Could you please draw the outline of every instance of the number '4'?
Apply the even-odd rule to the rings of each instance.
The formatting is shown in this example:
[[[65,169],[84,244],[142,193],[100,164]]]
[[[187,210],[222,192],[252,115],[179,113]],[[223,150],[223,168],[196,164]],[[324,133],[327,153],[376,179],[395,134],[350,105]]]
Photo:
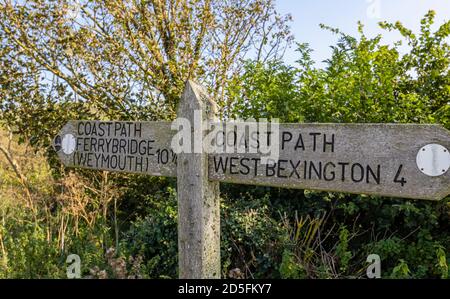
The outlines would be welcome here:
[[[403,166],[401,163],[400,165],[395,176],[394,181],[396,183],[400,183],[402,187],[403,185],[404,187],[404,183],[405,185],[407,181],[406,181],[404,177],[402,177],[399,179]]]

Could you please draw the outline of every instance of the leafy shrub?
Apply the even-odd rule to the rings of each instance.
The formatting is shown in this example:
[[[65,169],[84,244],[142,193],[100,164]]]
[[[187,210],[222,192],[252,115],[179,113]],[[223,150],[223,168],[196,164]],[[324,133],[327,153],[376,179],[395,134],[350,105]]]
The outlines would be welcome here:
[[[240,197],[230,198],[223,197],[221,208],[221,248],[223,276],[226,277],[230,268],[240,268],[247,278],[279,277],[278,269],[274,267],[280,263],[283,250],[283,243],[287,236],[287,233],[282,224],[271,216],[271,208],[268,196],[260,198],[255,198],[249,194],[243,193]]]
[[[139,218],[133,222],[129,230],[124,233],[121,246],[125,254],[134,256],[138,255],[143,257],[144,263],[143,267],[145,275],[151,278],[156,278],[169,277],[176,278],[178,273],[177,232],[177,204],[176,193],[173,188],[168,187],[166,191],[161,191],[146,197],[149,213],[143,218]]]

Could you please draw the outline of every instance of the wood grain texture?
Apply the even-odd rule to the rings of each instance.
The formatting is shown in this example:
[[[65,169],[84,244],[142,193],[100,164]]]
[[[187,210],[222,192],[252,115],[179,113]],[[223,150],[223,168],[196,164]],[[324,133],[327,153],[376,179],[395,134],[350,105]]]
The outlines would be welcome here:
[[[441,175],[432,178],[421,172],[416,163],[416,156],[421,147],[427,144],[437,143],[450,150],[450,133],[439,125],[396,124],[279,124],[278,144],[279,156],[273,165],[262,164],[259,160],[263,155],[259,153],[208,154],[208,178],[213,181],[278,187],[332,191],[406,198],[438,200],[450,193],[450,171],[446,171]],[[171,129],[171,122],[131,122],[69,121],[58,135],[60,139],[70,133],[77,139],[74,153],[67,154],[59,147],[57,152],[59,157],[66,166],[115,171],[142,173],[151,175],[177,177],[177,157],[171,147],[172,138],[177,131]],[[205,120],[214,116],[215,104],[203,95],[205,109],[202,114]],[[184,103],[187,116],[193,122],[193,112],[198,105]],[[195,132],[197,143],[208,132]],[[189,159],[199,162],[198,167],[207,165],[201,159],[197,161],[194,153]],[[143,146],[130,152],[129,142]],[[139,134],[133,134],[133,125],[139,125]],[[190,169],[191,174],[196,173],[202,168],[195,168]],[[89,134],[82,129],[90,126]],[[115,141],[117,145],[115,152],[113,144]],[[192,89],[190,95],[197,95]],[[122,144],[122,150],[117,150]],[[111,130],[107,131],[107,125]]]
[[[439,125],[396,124],[280,124],[280,134],[279,138],[280,154],[275,166],[264,165],[253,159],[258,159],[262,155],[249,153],[237,154],[218,154],[209,156],[209,176],[211,180],[233,183],[293,188],[369,194],[407,198],[438,200],[450,194],[450,170],[437,177],[426,176],[416,166],[416,156],[420,148],[427,144],[438,143],[450,150],[450,133]],[[220,159],[223,163],[217,167]],[[333,147],[330,144],[334,137]],[[222,166],[227,162],[227,168]]]
[[[68,134],[74,135],[77,144],[73,153],[67,155],[59,146],[57,153],[63,164],[69,167],[75,167],[134,173],[139,173],[158,176],[176,177],[176,157],[171,150],[171,140],[176,131],[171,131],[171,122],[138,122],[104,121],[93,120],[79,121],[74,120],[67,123],[61,130],[55,140],[62,139]],[[135,124],[140,126],[140,132],[132,132]],[[129,126],[132,128],[130,132],[126,130]],[[86,132],[86,127],[91,129]]]
[[[201,153],[180,153],[178,157],[177,168],[178,218],[179,273],[179,277],[192,279],[207,278],[220,278],[221,273],[220,260],[220,216],[219,183],[208,181],[208,153]],[[214,120],[215,109],[214,104],[207,96],[201,87],[188,80],[178,110],[178,117],[184,117],[194,124],[194,111],[201,111],[200,125],[209,120]],[[196,132],[192,131],[192,135],[202,136],[207,132]]]

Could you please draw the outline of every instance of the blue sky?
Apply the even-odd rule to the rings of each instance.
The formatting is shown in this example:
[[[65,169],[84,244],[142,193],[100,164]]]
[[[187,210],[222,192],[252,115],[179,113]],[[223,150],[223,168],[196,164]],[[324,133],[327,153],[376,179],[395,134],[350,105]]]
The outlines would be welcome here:
[[[276,0],[277,10],[282,14],[291,14],[293,18],[291,29],[297,42],[308,43],[314,51],[312,55],[318,66],[324,65],[320,62],[330,57],[331,52],[330,45],[334,45],[337,40],[337,36],[328,31],[320,29],[319,24],[321,23],[338,28],[350,35],[357,36],[357,20],[363,21],[366,35],[372,37],[383,32],[383,43],[390,44],[400,39],[400,35],[393,32],[389,33],[378,27],[378,22],[383,21],[394,22],[398,20],[414,32],[418,32],[420,28],[420,20],[427,11],[431,9],[436,11],[435,27],[450,19],[450,0],[315,0]],[[285,61],[292,65],[297,58],[294,46],[286,52]]]

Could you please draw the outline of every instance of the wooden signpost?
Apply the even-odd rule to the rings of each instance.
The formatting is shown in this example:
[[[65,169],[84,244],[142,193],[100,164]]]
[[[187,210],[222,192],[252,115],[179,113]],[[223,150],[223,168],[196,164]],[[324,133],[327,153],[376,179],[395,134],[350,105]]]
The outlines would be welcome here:
[[[176,154],[170,149],[171,140],[175,132],[171,131],[169,122],[130,122],[108,121],[69,121],[62,129],[55,140],[55,147],[62,162],[65,166],[136,173],[140,173],[157,176],[165,176],[176,177]]]
[[[450,175],[448,171],[450,156],[447,150],[450,146],[450,133],[439,125],[392,124],[280,124],[278,136],[279,156],[273,163],[261,164],[259,154],[227,154],[211,155],[209,159],[209,178],[213,181],[292,188],[311,189],[342,192],[370,194],[395,197],[438,200],[450,193]],[[417,158],[426,153],[430,151],[431,167],[435,164],[437,175],[431,176],[424,174],[425,168],[417,165]],[[423,147],[430,144],[440,144],[433,157],[432,148]],[[443,157],[440,165],[436,159]]]
[[[220,278],[220,233],[219,182],[369,194],[393,197],[438,200],[450,194],[450,133],[439,125],[393,124],[274,124],[266,132],[258,131],[254,135],[249,128],[255,127],[250,123],[239,123],[246,128],[243,132],[223,129],[230,124],[217,123],[215,104],[198,85],[188,80],[179,105],[178,116],[192,125],[182,139],[180,152],[180,139],[176,139],[179,126],[169,122],[69,121],[54,139],[54,147],[64,166],[137,173],[159,176],[177,177],[179,269],[180,278]],[[263,143],[277,150],[274,157],[261,152]],[[218,134],[207,135],[218,127],[222,128]]]

